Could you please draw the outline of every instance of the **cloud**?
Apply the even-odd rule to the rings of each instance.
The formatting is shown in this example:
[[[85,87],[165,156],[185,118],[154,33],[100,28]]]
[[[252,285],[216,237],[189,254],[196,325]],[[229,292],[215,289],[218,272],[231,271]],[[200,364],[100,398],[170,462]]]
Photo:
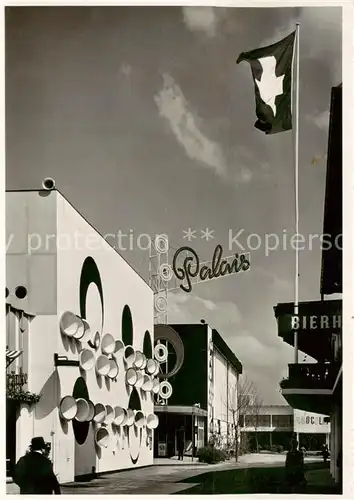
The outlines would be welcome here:
[[[216,9],[212,7],[183,7],[183,15],[184,21],[189,30],[203,33],[209,37],[214,37],[216,34],[217,26],[219,21]]]
[[[226,164],[222,149],[219,144],[210,139],[202,133],[197,124],[203,121],[191,111],[190,106],[185,98],[181,89],[170,75],[164,73],[163,78],[164,83],[162,89],[155,96],[155,102],[157,106],[161,117],[166,120],[179,143],[182,146],[189,158],[212,170],[218,175],[222,177],[226,175]]]
[[[290,32],[294,31],[296,22],[300,22],[300,61],[306,59],[315,59],[327,64],[332,76],[333,84],[339,84],[342,78],[342,58],[338,56],[338,48],[342,48],[342,11],[341,7],[301,7],[298,13],[294,10],[288,11],[294,13],[287,23],[277,28],[268,38],[262,41],[262,46],[268,45],[287,36]]]
[[[202,319],[221,331],[226,327],[239,325],[241,321],[241,314],[236,304],[229,301],[216,302],[199,297],[181,292],[169,294],[168,307],[169,322],[174,323],[198,323]]]

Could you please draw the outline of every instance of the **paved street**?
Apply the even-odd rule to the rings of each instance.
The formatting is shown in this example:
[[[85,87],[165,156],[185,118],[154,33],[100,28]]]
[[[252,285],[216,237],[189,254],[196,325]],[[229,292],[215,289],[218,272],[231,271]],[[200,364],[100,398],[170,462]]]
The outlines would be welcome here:
[[[260,466],[282,466],[285,462],[285,455],[251,454],[240,457],[240,462],[230,461],[213,465],[201,464],[197,462],[192,463],[190,458],[186,458],[184,462],[179,462],[173,459],[156,459],[153,466],[139,469],[107,474],[103,477],[87,482],[77,482],[62,486],[62,494],[171,494],[188,489],[198,484],[197,476],[207,471],[218,470],[228,470],[234,468],[246,468]],[[14,494],[18,493],[18,487],[13,484],[7,484],[7,494]],[[196,479],[195,483],[179,483],[183,480],[195,476]],[[315,461],[310,458],[305,461]]]

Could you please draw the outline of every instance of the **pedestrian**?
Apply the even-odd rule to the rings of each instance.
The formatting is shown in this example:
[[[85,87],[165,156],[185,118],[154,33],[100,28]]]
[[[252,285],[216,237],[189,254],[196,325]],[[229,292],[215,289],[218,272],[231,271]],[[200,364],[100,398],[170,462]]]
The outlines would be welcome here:
[[[291,489],[293,493],[297,491],[306,485],[306,481],[304,473],[304,457],[302,452],[298,450],[298,443],[296,440],[292,440],[290,444],[290,449],[286,455],[285,470],[286,476],[286,480]]]
[[[183,462],[184,448],[184,427],[180,427],[178,431],[177,432],[177,444],[178,456],[178,460],[182,460]]]
[[[329,457],[329,452],[327,444],[323,444],[322,447],[322,451],[323,461],[326,463]]]
[[[46,455],[47,448],[47,444],[41,436],[32,438],[29,452],[19,459],[15,467],[13,478],[14,482],[20,487],[20,494],[61,494],[60,486],[56,476],[54,473],[52,463]]]

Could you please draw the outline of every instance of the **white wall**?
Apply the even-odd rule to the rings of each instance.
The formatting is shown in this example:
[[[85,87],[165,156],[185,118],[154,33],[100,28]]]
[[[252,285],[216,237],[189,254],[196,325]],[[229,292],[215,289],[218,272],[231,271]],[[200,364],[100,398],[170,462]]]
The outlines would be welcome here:
[[[93,292],[87,302],[87,320],[93,329],[97,329],[101,335],[109,332],[117,340],[122,338],[122,315],[124,307],[128,305],[131,311],[133,323],[133,348],[143,351],[143,340],[145,332],[149,330],[153,343],[153,293],[149,287],[124,259],[113,250],[61,195],[58,195],[57,215],[58,221],[58,238],[67,243],[58,252],[57,286],[58,306],[58,320],[64,311],[69,310],[80,316],[80,304],[79,295],[81,270],[86,257],[93,257],[99,271],[103,288],[104,318],[103,329],[101,324],[102,320],[101,302],[95,284],[91,287]],[[98,472],[152,464],[152,450],[145,446],[146,440],[145,430],[139,447],[139,437],[135,436],[135,426],[129,428],[130,449],[126,441],[122,443],[122,436],[115,435],[110,425],[111,445],[106,449],[100,449],[94,464]],[[97,379],[95,370],[88,371],[84,375],[91,402],[127,407],[132,390],[125,385],[125,368],[120,358],[117,382]],[[91,472],[93,460],[86,443],[82,445],[75,444],[77,474]],[[79,369],[69,373],[70,381],[66,380],[67,373],[63,367],[60,372],[60,381],[68,386],[67,392],[62,391],[61,397],[71,393],[77,377],[81,376]],[[73,359],[77,359],[77,352],[72,353],[66,342],[61,341],[59,330],[55,333],[59,342],[58,351],[59,355],[66,355]],[[143,400],[143,392],[139,390],[143,413],[153,413],[153,401],[150,394]],[[75,248],[66,250],[68,241],[74,241],[77,234],[77,244]],[[131,455],[135,458],[139,456],[136,466],[132,462]],[[92,442],[92,435],[87,437],[88,442]]]
[[[227,421],[227,396],[228,398],[227,362],[225,358],[220,354],[218,350],[214,348],[214,420]]]
[[[62,397],[72,394],[74,385],[79,376],[85,379],[91,401],[127,408],[131,391],[125,384],[125,368],[121,358],[118,363],[120,371],[116,382],[96,377],[95,369],[82,373],[78,367],[54,367],[54,352],[78,361],[80,349],[89,347],[62,336],[59,327],[60,318],[63,312],[68,310],[80,316],[80,276],[83,263],[90,255],[98,267],[102,282],[104,302],[104,323],[102,329],[100,304],[95,286],[91,286],[87,304],[87,318],[92,330],[98,330],[101,334],[110,333],[117,340],[122,338],[122,312],[125,305],[130,307],[133,323],[133,347],[142,351],[144,334],[148,329],[153,345],[153,292],[129,265],[96,232],[58,192],[54,191],[45,196],[40,196],[37,192],[23,193],[7,193],[7,242],[9,246],[7,260],[7,286],[12,291],[18,284],[28,287],[28,296],[20,302],[20,307],[36,315],[31,324],[29,354],[28,383],[30,391],[42,394],[42,400],[29,412],[23,409],[18,424],[18,453],[22,453],[27,448],[31,437],[39,434],[52,443],[55,469],[61,482],[73,481],[74,474],[91,473],[93,465],[100,472],[148,465],[152,463],[153,451],[146,446],[146,431],[142,430],[142,439],[135,435],[135,427],[129,428],[129,448],[127,436],[123,441],[122,435],[114,434],[112,427],[108,426],[111,438],[110,446],[106,449],[95,449],[92,422],[86,442],[79,446],[75,439],[72,423],[63,424],[59,416],[58,405]],[[142,392],[138,390],[144,414],[153,413],[153,401],[151,395],[141,397]],[[7,301],[18,307],[18,299],[11,294]],[[134,464],[131,457],[138,459]]]

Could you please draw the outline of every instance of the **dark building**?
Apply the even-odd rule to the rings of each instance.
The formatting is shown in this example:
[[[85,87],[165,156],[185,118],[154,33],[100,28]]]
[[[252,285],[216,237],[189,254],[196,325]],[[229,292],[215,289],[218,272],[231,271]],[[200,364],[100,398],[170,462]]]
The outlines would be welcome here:
[[[219,435],[221,440],[226,440],[233,430],[233,424],[231,416],[231,397],[237,398],[238,377],[242,372],[242,365],[218,332],[206,324],[177,324],[166,327],[172,329],[179,338],[183,347],[173,347],[172,342],[165,342],[168,348],[168,355],[167,366],[162,365],[162,372],[171,373],[178,362],[178,358],[183,357],[183,361],[175,374],[168,378],[173,388],[172,396],[168,399],[168,404],[156,405],[155,410],[159,417],[159,426],[155,432],[155,456],[173,456],[177,454],[177,433],[183,427],[186,454],[192,455],[196,450],[206,444],[211,433],[215,432]]]

